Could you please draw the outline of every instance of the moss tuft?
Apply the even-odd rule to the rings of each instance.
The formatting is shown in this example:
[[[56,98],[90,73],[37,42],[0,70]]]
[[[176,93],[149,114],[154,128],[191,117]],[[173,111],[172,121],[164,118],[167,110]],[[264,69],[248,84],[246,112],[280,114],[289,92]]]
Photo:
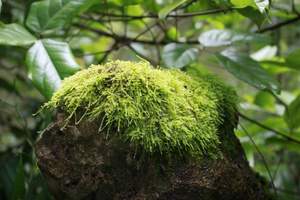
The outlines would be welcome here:
[[[141,149],[146,153],[168,155],[175,152],[184,155],[188,154],[200,156],[207,155],[213,156],[217,154],[219,141],[218,134],[218,129],[224,122],[227,117],[231,117],[234,111],[236,98],[234,92],[215,78],[207,75],[200,77],[194,78],[178,70],[171,70],[155,69],[146,62],[113,61],[103,65],[93,65],[89,68],[81,71],[63,81],[62,85],[49,102],[43,107],[49,109],[59,108],[68,115],[67,123],[71,120],[75,120],[75,124],[85,120],[96,121],[99,125],[99,133],[106,134],[107,138],[118,136],[131,144],[137,149]]]

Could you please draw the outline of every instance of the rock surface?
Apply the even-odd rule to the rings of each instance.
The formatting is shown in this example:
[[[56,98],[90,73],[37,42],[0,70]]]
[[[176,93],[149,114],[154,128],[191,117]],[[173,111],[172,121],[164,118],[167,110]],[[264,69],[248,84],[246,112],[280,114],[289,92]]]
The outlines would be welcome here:
[[[78,125],[70,124],[62,130],[64,124],[63,115],[58,115],[58,119],[47,127],[36,144],[36,152],[39,168],[47,181],[50,190],[56,199],[136,200],[227,200],[251,200],[270,199],[262,182],[249,166],[240,143],[233,133],[233,128],[220,128],[220,147],[223,157],[216,159],[204,158],[200,160],[186,159],[175,159],[171,158],[168,160],[157,157],[147,157],[147,155],[136,155],[129,144],[124,142],[117,138],[106,139],[105,133],[98,133],[98,127],[95,123],[85,122]]]

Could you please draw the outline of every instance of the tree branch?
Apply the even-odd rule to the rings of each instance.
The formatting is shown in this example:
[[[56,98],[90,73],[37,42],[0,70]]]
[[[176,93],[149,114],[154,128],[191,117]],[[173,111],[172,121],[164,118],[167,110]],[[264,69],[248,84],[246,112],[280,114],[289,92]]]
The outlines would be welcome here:
[[[220,9],[214,9],[202,11],[188,13],[176,14],[170,14],[165,17],[167,18],[185,18],[197,16],[209,15],[223,13],[229,12],[235,10],[232,8],[222,8]],[[133,15],[122,15],[110,13],[106,13],[98,12],[96,13],[104,17],[114,17],[110,19],[116,18],[118,20],[122,19],[125,20],[136,20],[150,18],[154,19],[158,19],[160,17],[156,14],[153,14],[137,16]]]
[[[162,40],[158,41],[150,40],[146,40],[134,38],[123,36],[116,35],[97,29],[93,28],[83,24],[75,23],[73,25],[79,28],[87,30],[98,34],[104,36],[112,38],[116,40],[116,42],[124,44],[137,43],[139,43],[151,45],[164,45],[174,42],[172,43],[187,44],[198,44],[200,43],[196,40],[191,40],[182,42],[180,41],[176,41]]]
[[[285,21],[280,22],[276,24],[271,25],[267,27],[257,30],[256,33],[263,33],[269,31],[275,30],[287,25],[289,25],[296,22],[300,20],[300,15],[299,15],[295,17]]]
[[[143,59],[148,60],[146,61],[150,62],[151,65],[155,67],[159,64],[154,60],[146,56],[139,52],[133,47],[129,44],[128,43],[128,48],[134,52],[135,54]]]

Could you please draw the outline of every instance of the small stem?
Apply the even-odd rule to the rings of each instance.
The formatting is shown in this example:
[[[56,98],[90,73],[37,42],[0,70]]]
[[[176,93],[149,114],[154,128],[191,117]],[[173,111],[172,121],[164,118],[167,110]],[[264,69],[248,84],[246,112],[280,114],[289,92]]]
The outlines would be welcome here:
[[[257,152],[261,158],[266,169],[269,177],[270,179],[271,185],[273,189],[276,196],[277,196],[277,190],[275,186],[273,176],[272,176],[266,160],[263,154],[260,150],[251,136],[248,132],[241,123],[240,126],[242,129],[246,134],[249,138],[251,142],[254,146]]]
[[[260,127],[266,130],[268,130],[276,134],[277,135],[278,135],[287,140],[295,143],[300,144],[300,141],[285,134],[279,131],[265,125],[260,122],[257,121],[239,112],[238,115],[242,118],[250,122],[255,124]]]

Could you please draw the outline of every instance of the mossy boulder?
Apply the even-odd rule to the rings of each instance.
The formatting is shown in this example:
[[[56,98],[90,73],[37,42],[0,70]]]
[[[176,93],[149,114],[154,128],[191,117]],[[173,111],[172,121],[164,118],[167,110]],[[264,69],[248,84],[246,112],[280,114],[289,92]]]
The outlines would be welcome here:
[[[43,109],[52,109],[57,111],[57,118],[43,133],[36,145],[36,153],[39,166],[47,181],[52,192],[56,198],[77,199],[126,199],[130,200],[155,199],[196,199],[212,200],[223,199],[268,199],[262,184],[250,168],[245,157],[238,139],[234,136],[233,131],[237,123],[236,106],[237,98],[233,90],[211,75],[200,75],[194,77],[178,70],[155,69],[146,62],[137,62],[115,61],[102,65],[94,65],[64,80],[60,88],[48,103],[44,105]]]
[[[230,122],[234,112],[236,97],[233,91],[215,78],[208,76],[193,78],[178,70],[171,70],[155,69],[146,62],[137,62],[116,61],[101,65],[94,65],[87,69],[79,72],[63,81],[62,85],[45,107],[52,109],[58,108],[68,116],[66,123],[70,120],[77,124],[86,120],[99,122],[99,131],[108,138],[116,135],[128,142],[136,149],[151,154],[160,154],[165,156],[176,153],[182,155],[188,154],[198,156],[206,155],[215,156],[218,152],[218,146],[220,142],[218,136],[218,127],[224,123],[226,119]]]

